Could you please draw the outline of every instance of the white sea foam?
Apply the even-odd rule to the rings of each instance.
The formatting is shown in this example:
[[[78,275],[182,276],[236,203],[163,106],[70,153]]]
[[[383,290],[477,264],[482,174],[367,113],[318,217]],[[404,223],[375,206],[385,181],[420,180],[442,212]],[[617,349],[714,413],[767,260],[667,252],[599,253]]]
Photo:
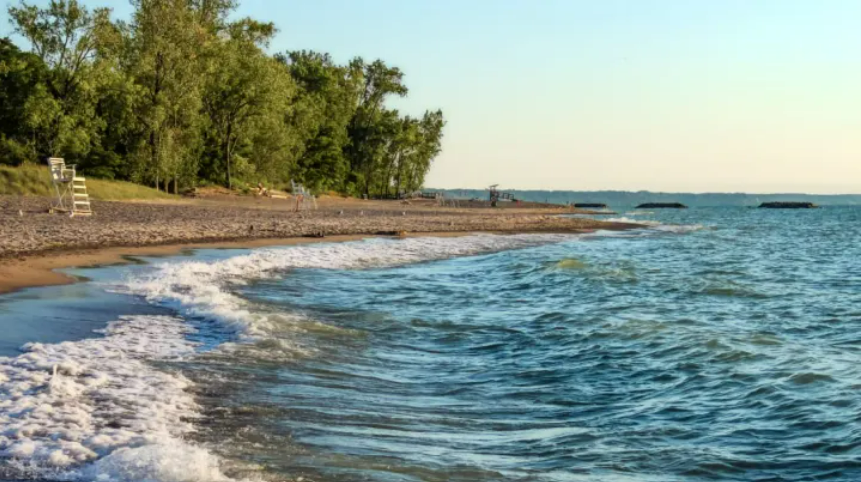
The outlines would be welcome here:
[[[128,281],[124,288],[153,302],[167,304],[183,313],[217,321],[242,338],[269,335],[281,329],[289,315],[260,313],[241,298],[230,292],[230,286],[268,277],[283,271],[295,268],[354,269],[397,266],[406,264],[534,246],[573,239],[575,235],[541,234],[504,235],[475,235],[446,238],[428,237],[397,240],[387,239],[373,239],[359,242],[309,245],[274,249],[257,250],[249,254],[216,261],[174,261],[156,264],[151,272]]]
[[[649,220],[641,220],[633,219],[626,217],[619,217],[607,219],[607,221],[612,222],[624,223],[637,224],[647,226],[657,226],[661,224],[659,221]]]
[[[21,476],[63,480],[130,481],[211,481],[228,480],[220,471],[216,457],[183,441],[182,437],[193,429],[190,421],[198,412],[193,398],[186,390],[190,382],[180,375],[154,369],[149,362],[189,356],[195,347],[185,336],[192,328],[180,318],[161,316],[132,316],[110,323],[103,331],[104,337],[54,344],[25,344],[23,355],[13,358],[0,358],[0,459]]]
[[[700,224],[686,225],[663,224],[662,222],[654,220],[649,220],[633,219],[626,217],[610,218],[608,221],[622,223],[637,224],[653,230],[677,233],[685,233],[697,231],[704,229],[706,227]]]
[[[218,458],[204,449],[183,440],[194,429],[191,421],[198,416],[198,408],[188,389],[192,383],[180,374],[155,369],[152,362],[192,356],[196,347],[187,336],[195,328],[181,318],[166,316],[129,316],[110,323],[103,331],[104,337],[54,344],[27,344],[22,355],[14,358],[0,358],[0,463],[12,469],[12,476],[74,481],[173,481],[178,482],[227,481]],[[271,276],[291,268],[355,269],[391,266],[533,246],[573,239],[572,235],[538,235],[502,236],[477,235],[454,238],[418,238],[315,245],[253,251],[249,254],[216,261],[171,261],[157,264],[146,274],[126,281],[124,289],[188,313],[219,321],[242,340],[266,334],[291,316],[277,313],[262,314],[230,291],[229,286]]]
[[[229,481],[221,470],[218,458],[204,449],[185,442],[183,437],[193,430],[191,422],[197,415],[197,407],[188,389],[191,383],[180,374],[155,369],[151,362],[191,356],[196,348],[187,336],[194,328],[181,318],[162,316],[131,316],[108,324],[103,337],[56,344],[28,344],[17,358],[0,358],[0,459],[21,476],[62,480],[149,481]],[[538,235],[502,236],[477,235],[453,238],[416,238],[302,246],[254,251],[250,254],[214,261],[170,261],[154,265],[147,273],[126,281],[124,289],[159,303],[166,303],[183,312],[220,322],[238,336],[238,340],[258,338],[282,326],[291,315],[280,313],[261,314],[229,290],[231,286],[270,276],[291,268],[355,269],[392,266],[531,246],[573,239],[571,235]]]
[[[701,224],[683,225],[672,225],[660,224],[653,227],[653,229],[660,231],[670,232],[675,233],[686,233],[698,231],[706,229],[706,226]]]

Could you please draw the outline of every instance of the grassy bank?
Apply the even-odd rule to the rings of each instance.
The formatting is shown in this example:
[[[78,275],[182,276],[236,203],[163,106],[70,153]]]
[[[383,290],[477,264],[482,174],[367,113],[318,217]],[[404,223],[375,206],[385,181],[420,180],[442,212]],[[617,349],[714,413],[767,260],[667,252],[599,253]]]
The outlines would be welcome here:
[[[15,167],[0,165],[0,195],[20,195],[49,196],[53,195],[50,173],[47,165],[26,164],[19,167]],[[122,181],[105,180],[88,178],[87,183],[88,192],[91,198],[101,200],[134,200],[167,199],[174,198],[174,196],[140,185]]]

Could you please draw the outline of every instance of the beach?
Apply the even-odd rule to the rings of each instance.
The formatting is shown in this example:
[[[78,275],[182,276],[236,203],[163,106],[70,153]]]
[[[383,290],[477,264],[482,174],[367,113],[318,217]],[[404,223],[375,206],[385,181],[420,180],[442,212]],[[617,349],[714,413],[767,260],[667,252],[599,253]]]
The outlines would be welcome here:
[[[509,203],[506,208],[493,209],[486,207],[441,207],[432,201],[369,201],[332,197],[320,199],[318,209],[294,212],[294,204],[288,199],[257,198],[249,196],[211,196],[200,199],[180,199],[156,202],[125,202],[93,201],[95,216],[74,218],[46,212],[51,200],[42,197],[4,196],[0,198],[0,293],[25,287],[67,283],[74,280],[52,270],[68,267],[90,266],[123,262],[124,256],[173,254],[193,247],[254,247],[323,241],[354,240],[358,237],[376,236],[453,235],[476,232],[513,233],[579,233],[597,230],[619,230],[637,226],[585,218],[564,217],[559,215],[590,212],[530,203],[519,207]],[[469,206],[481,206],[481,203],[463,203]]]
[[[691,482],[813,478],[841,482],[858,481],[857,444],[857,333],[859,327],[858,208],[848,207],[793,212],[726,207],[623,214],[642,223],[640,229],[579,234],[535,233],[509,235],[458,233],[406,236],[352,236],[242,240],[185,251],[173,245],[78,250],[76,263],[102,266],[61,271],[82,281],[71,285],[29,289],[1,296],[0,389],[8,401],[1,409],[0,477],[13,480],[222,481],[500,481],[619,480]],[[28,255],[28,264],[46,263],[52,256]],[[112,253],[118,266],[97,258]]]

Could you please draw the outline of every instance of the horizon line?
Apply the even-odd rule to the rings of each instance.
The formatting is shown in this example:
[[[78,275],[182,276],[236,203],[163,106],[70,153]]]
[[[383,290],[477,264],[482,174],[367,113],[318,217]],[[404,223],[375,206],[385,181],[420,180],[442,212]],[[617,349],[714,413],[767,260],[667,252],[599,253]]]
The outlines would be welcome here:
[[[506,188],[500,190],[508,192],[524,192],[528,191],[549,192],[571,192],[594,193],[641,193],[660,194],[683,195],[736,195],[759,196],[792,195],[790,196],[822,196],[826,197],[857,196],[861,197],[861,192],[851,193],[833,193],[827,194],[784,191],[778,192],[710,191],[664,191],[642,190],[606,189],[585,190],[571,189],[540,189]],[[427,187],[423,190],[446,191],[488,191],[488,187],[480,188],[449,188]]]

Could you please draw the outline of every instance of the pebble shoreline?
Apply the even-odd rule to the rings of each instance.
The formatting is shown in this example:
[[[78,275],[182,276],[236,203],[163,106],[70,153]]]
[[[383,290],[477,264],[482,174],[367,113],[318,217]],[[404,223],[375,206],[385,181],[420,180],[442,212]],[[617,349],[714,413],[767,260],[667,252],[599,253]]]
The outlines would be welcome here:
[[[454,210],[402,207],[393,202],[390,209],[371,208],[363,209],[361,203],[349,209],[327,208],[297,213],[284,208],[275,209],[230,205],[197,205],[186,203],[149,203],[93,201],[94,216],[69,218],[66,214],[47,214],[48,198],[35,197],[1,196],[0,201],[0,259],[86,249],[153,246],[184,243],[237,241],[257,239],[346,235],[361,235],[487,231],[492,232],[578,232],[600,229],[626,229],[634,226],[588,219],[560,217],[552,214],[518,213],[513,210],[492,210],[486,209]]]

